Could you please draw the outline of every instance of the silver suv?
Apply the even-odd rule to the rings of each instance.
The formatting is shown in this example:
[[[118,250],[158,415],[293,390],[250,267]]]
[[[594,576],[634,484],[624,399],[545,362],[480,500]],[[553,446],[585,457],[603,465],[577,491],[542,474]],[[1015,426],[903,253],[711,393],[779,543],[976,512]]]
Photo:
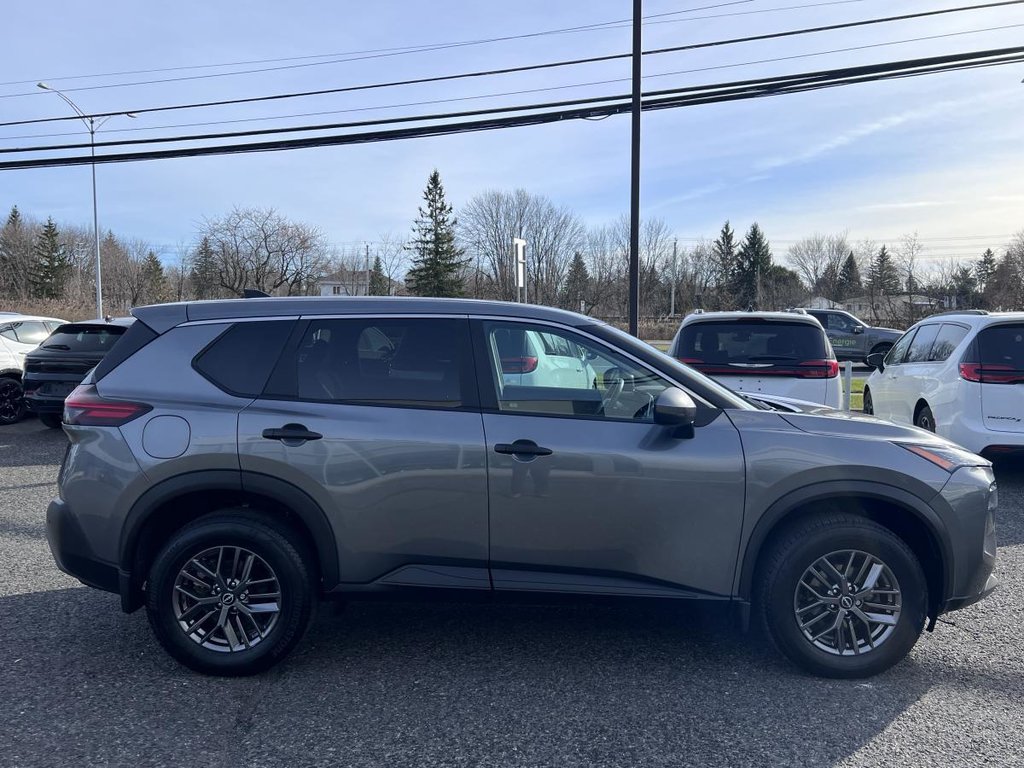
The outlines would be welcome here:
[[[91,586],[118,593],[125,612],[145,606],[155,635],[172,656],[207,674],[240,675],[267,669],[297,645],[320,598],[559,595],[700,600],[732,605],[745,628],[753,616],[787,657],[808,671],[834,677],[871,676],[900,661],[939,614],[976,602],[994,588],[996,485],[988,462],[928,432],[835,412],[787,414],[757,408],[704,376],[612,327],[586,317],[542,307],[462,300],[313,298],[236,300],[138,308],[136,323],[67,401],[63,420],[71,443],[47,517],[48,539],[59,567]],[[593,376],[530,380],[506,373],[509,339],[535,337],[572,350]]]

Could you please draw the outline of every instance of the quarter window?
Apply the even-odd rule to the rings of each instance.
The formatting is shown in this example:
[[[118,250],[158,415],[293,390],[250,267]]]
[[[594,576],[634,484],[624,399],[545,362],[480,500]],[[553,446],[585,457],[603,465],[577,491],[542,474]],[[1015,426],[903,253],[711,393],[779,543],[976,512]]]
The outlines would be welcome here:
[[[193,362],[193,367],[202,375],[221,389],[233,395],[255,397],[261,393],[295,322],[289,321],[260,321],[236,323],[199,354]]]
[[[567,330],[516,323],[484,323],[492,382],[499,410],[508,413],[572,416],[648,422],[653,421],[653,405],[659,394],[672,384],[614,351]]]
[[[936,324],[920,326],[910,346],[905,362],[910,363],[917,363],[929,361],[933,343],[937,337],[940,326]]]
[[[24,344],[38,345],[49,336],[50,331],[44,323],[39,321],[21,321],[13,324],[5,328],[0,334],[9,339]]]

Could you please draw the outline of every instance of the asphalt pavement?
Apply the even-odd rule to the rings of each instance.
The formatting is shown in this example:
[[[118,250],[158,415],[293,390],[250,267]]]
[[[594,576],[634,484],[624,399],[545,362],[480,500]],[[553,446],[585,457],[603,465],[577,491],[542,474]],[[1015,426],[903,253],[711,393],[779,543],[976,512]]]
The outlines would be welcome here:
[[[144,614],[123,615],[116,596],[85,588],[56,570],[45,543],[43,517],[65,446],[64,435],[29,421],[0,432],[0,765],[8,767],[93,765],[370,766],[933,766],[1020,766],[1024,759],[1024,466],[1000,467],[999,574],[1003,586],[987,601],[947,617],[898,668],[868,681],[827,681],[801,675],[760,643],[729,629],[722,616],[674,607],[353,604],[340,613],[325,604],[301,647],[286,662],[261,677],[237,680],[206,678],[176,665],[153,641]]]

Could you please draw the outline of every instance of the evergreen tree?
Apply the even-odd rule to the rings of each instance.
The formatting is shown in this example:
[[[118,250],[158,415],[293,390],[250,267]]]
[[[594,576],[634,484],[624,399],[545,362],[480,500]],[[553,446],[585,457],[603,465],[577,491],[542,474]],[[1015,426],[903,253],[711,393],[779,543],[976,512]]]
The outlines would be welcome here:
[[[51,217],[40,232],[33,247],[34,267],[31,277],[34,298],[60,299],[70,270],[70,262],[64,246],[60,241],[57,228]]]
[[[852,250],[845,259],[839,272],[837,281],[838,295],[835,299],[840,300],[859,294],[863,289],[859,268],[855,257]]]
[[[899,293],[901,289],[901,283],[899,273],[891,255],[884,244],[878,253],[872,261],[869,277],[869,285],[874,295]]]
[[[996,271],[997,263],[996,256],[990,247],[983,254],[981,258],[976,264],[974,270],[974,275],[976,282],[978,291],[983,294],[987,292]]]
[[[190,280],[192,284],[193,293],[197,299],[206,299],[218,297],[220,291],[219,281],[220,277],[218,260],[207,237],[203,237],[191,258]]]
[[[769,244],[758,224],[754,222],[748,231],[736,257],[735,287],[738,295],[737,299],[741,308],[751,307],[758,308],[762,303],[762,288],[769,276],[773,262]]]
[[[377,255],[374,260],[369,279],[369,295],[374,296],[386,296],[390,294],[389,280],[384,274],[381,259]]]
[[[562,293],[561,305],[569,310],[586,312],[589,308],[587,300],[590,281],[589,271],[581,253],[577,251],[574,255],[569,267]]]
[[[461,272],[467,261],[462,259],[463,251],[455,245],[455,230],[457,222],[452,213],[453,207],[446,202],[445,195],[439,172],[435,169],[430,175],[424,194],[425,208],[421,206],[413,228],[414,236],[411,246],[413,253],[413,265],[408,274],[407,279],[413,293],[419,296],[456,297],[464,295],[464,284]]]
[[[166,280],[162,263],[154,251],[149,251],[143,260],[142,267],[143,295],[146,301],[153,303],[158,303],[164,300],[167,290]]]
[[[23,271],[20,266],[20,247],[24,238],[23,227],[20,212],[15,204],[11,210],[3,227],[0,231],[0,291],[6,296],[11,296],[19,293],[24,281]]]
[[[735,235],[727,219],[718,237],[712,245],[712,256],[714,260],[715,282],[719,289],[718,303],[723,307],[729,307],[736,301],[736,291],[733,282],[736,278],[737,262]]]

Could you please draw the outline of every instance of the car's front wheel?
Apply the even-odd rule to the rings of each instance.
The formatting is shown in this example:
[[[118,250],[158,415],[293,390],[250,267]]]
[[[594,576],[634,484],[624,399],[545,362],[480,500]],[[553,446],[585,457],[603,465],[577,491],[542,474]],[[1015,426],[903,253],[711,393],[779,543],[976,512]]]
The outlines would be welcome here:
[[[887,529],[862,517],[838,513],[814,516],[788,529],[773,542],[758,573],[757,603],[763,624],[777,648],[800,668],[815,674],[836,678],[859,678],[879,674],[907,656],[921,633],[927,612],[927,584],[918,560],[904,541]]]
[[[863,413],[867,415],[874,415],[873,401],[870,389],[865,387],[863,395]]]
[[[26,408],[23,395],[22,385],[17,379],[6,377],[0,377],[0,425],[10,425],[19,421],[24,417]]]
[[[918,410],[915,419],[915,426],[928,431],[932,432],[936,431],[935,421],[934,416],[930,408],[927,404],[923,404]]]
[[[201,518],[174,535],[157,557],[150,570],[147,595],[147,612],[150,624],[163,647],[178,661],[202,673],[230,676],[248,675],[265,670],[287,655],[300,640],[312,617],[315,600],[310,557],[298,537],[268,517],[256,516],[247,510],[233,510]]]

